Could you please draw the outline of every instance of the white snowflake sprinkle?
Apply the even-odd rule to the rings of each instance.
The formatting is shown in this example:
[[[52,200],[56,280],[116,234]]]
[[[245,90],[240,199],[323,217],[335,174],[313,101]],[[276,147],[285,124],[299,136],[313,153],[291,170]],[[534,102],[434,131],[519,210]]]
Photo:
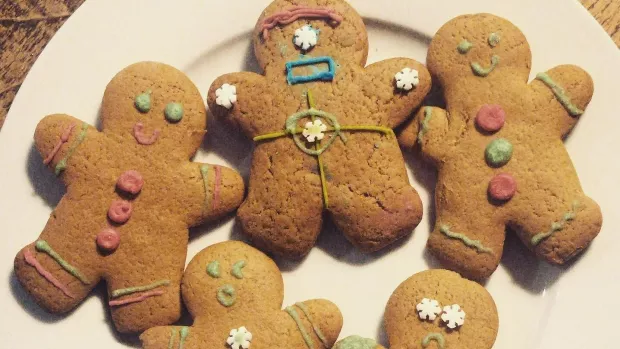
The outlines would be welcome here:
[[[246,349],[250,348],[252,338],[252,334],[243,326],[238,329],[232,329],[226,342],[232,349],[242,349],[240,348]]]
[[[219,88],[215,91],[216,97],[216,104],[224,107],[228,109],[232,108],[233,104],[235,104],[237,100],[236,91],[236,86],[225,83]]]
[[[441,308],[439,305],[438,301],[429,299],[425,297],[421,302],[417,304],[416,308],[418,312],[419,318],[423,320],[428,320],[432,321],[436,319],[437,315],[441,313]]]
[[[302,133],[306,138],[308,142],[315,142],[315,140],[322,140],[324,136],[324,133],[327,129],[326,125],[323,124],[321,120],[317,119],[312,122],[310,121],[305,124],[305,127]]]
[[[457,303],[452,305],[443,307],[443,312],[444,312],[441,316],[441,318],[446,324],[450,329],[455,329],[455,328],[464,324],[466,314],[460,307]]]
[[[310,24],[296,30],[294,36],[294,44],[299,47],[303,50],[308,50],[313,47],[317,44],[318,35],[316,30],[311,27]]]
[[[407,67],[403,69],[399,72],[395,74],[396,84],[397,89],[408,91],[412,89],[419,84],[419,78],[418,71]]]

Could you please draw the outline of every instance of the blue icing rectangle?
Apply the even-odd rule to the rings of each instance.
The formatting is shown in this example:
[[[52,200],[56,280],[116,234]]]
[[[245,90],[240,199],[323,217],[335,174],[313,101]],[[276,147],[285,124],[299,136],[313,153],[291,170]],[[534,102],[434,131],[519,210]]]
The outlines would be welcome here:
[[[333,59],[328,56],[317,57],[286,62],[287,78],[287,82],[290,84],[295,84],[316,81],[332,81],[335,76],[336,65]],[[316,64],[327,63],[329,68],[328,71],[318,71],[306,76],[293,76],[293,68],[301,66],[316,65]]]

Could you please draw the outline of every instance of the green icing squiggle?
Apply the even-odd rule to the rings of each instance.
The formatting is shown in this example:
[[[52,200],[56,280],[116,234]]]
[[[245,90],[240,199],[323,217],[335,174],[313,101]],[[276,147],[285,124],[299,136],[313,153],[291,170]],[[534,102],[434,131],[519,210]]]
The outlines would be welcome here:
[[[420,130],[417,137],[419,142],[421,143],[423,137],[428,131],[429,125],[428,125],[432,117],[432,107],[428,106],[424,108],[424,118],[420,126]]]
[[[88,128],[88,123],[83,123],[81,127],[81,131],[77,136],[76,140],[68,151],[64,158],[60,160],[57,164],[55,168],[55,175],[57,176],[66,169],[68,160],[73,154],[79,145],[83,142],[86,137],[87,132]]]
[[[156,288],[162,286],[167,286],[170,284],[170,280],[160,280],[151,284],[142,286],[138,286],[120,289],[115,290],[111,292],[111,298],[117,298],[122,296],[139,292],[148,291]]]
[[[219,261],[211,261],[207,266],[207,274],[210,276],[214,278],[219,278],[220,276],[220,266]]]
[[[531,240],[532,245],[536,246],[543,240],[549,237],[559,231],[563,230],[564,226],[570,221],[574,220],[576,216],[577,209],[579,208],[579,201],[574,201],[570,210],[563,215],[562,219],[556,222],[552,222],[550,229],[548,231],[539,233],[533,236]]]
[[[234,286],[227,284],[219,288],[217,292],[217,299],[220,304],[226,307],[230,307],[234,304],[236,299]]]
[[[308,348],[310,349],[314,348],[314,343],[312,339],[308,333],[307,332],[303,323],[300,318],[298,313],[297,312],[294,308],[289,306],[285,308],[285,310],[291,317],[295,322]]]
[[[437,345],[438,345],[439,349],[444,349],[445,347],[445,340],[442,334],[440,333],[429,333],[422,341],[421,343],[423,348],[427,348],[432,340],[436,341]]]
[[[175,329],[172,329],[171,332],[170,338],[168,344],[168,349],[173,349],[174,344],[176,337],[177,331],[176,333]]]
[[[440,232],[450,238],[460,240],[467,246],[475,249],[481,253],[493,253],[492,249],[484,246],[479,240],[475,240],[471,239],[465,235],[460,233],[452,232],[449,226],[444,224],[440,226]]]
[[[305,304],[301,302],[299,302],[295,304],[304,313],[308,320],[312,325],[314,331],[318,338],[319,338],[326,348],[329,347],[329,346],[325,337],[321,330],[315,324],[310,314],[309,310]]]
[[[234,264],[232,268],[231,273],[235,278],[239,279],[243,279],[243,274],[242,270],[246,265],[246,261],[244,260],[240,260]]]
[[[542,81],[545,85],[551,89],[555,96],[562,105],[568,112],[572,117],[583,115],[584,111],[580,109],[572,103],[571,99],[568,96],[562,86],[558,85],[548,74],[544,73],[537,73],[536,79]]]
[[[189,334],[189,327],[185,326],[181,328],[179,332],[180,334],[180,336],[179,349],[183,349],[185,340]]]
[[[334,349],[374,349],[378,346],[375,340],[355,335],[353,335],[343,339],[334,345]]]
[[[46,253],[52,258],[65,270],[73,276],[81,281],[83,284],[88,285],[89,283],[88,279],[75,267],[70,264],[65,260],[51,247],[47,241],[43,240],[39,240],[35,243],[35,247],[37,251]]]
[[[488,76],[496,67],[499,63],[501,58],[497,55],[493,55],[491,58],[491,64],[488,68],[484,68],[479,64],[475,62],[471,62],[471,67],[474,72],[477,76],[484,77]]]

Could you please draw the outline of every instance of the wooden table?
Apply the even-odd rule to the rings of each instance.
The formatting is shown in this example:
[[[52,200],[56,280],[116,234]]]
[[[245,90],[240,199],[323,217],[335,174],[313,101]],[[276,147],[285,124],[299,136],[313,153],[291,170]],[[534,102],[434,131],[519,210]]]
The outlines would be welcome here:
[[[28,71],[53,35],[73,12],[82,4],[84,0],[0,0],[0,128],[1,128],[12,102]],[[579,0],[600,23],[620,48],[620,0]]]

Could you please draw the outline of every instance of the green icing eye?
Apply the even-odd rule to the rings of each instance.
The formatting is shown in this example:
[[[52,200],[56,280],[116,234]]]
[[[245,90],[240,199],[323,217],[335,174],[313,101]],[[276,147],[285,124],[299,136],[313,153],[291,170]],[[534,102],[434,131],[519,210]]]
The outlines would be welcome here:
[[[167,120],[171,122],[177,122],[181,120],[183,116],[183,108],[182,104],[173,102],[171,102],[166,105],[164,113]]]
[[[234,264],[232,268],[231,273],[235,278],[239,279],[243,279],[244,275],[243,277],[242,269],[246,266],[246,261],[244,260],[240,260]]]
[[[458,44],[457,48],[458,52],[462,54],[466,54],[472,47],[474,45],[468,41],[464,39]]]
[[[219,278],[220,276],[220,266],[219,261],[213,261],[209,263],[207,267],[207,274],[212,277],[215,278]]]
[[[495,33],[491,33],[489,36],[488,40],[488,44],[492,47],[494,47],[498,45],[500,41],[500,38],[499,34]]]
[[[137,96],[136,97],[134,103],[135,106],[140,112],[145,113],[149,111],[151,107],[151,99],[150,95],[152,91],[148,90],[147,91]]]

